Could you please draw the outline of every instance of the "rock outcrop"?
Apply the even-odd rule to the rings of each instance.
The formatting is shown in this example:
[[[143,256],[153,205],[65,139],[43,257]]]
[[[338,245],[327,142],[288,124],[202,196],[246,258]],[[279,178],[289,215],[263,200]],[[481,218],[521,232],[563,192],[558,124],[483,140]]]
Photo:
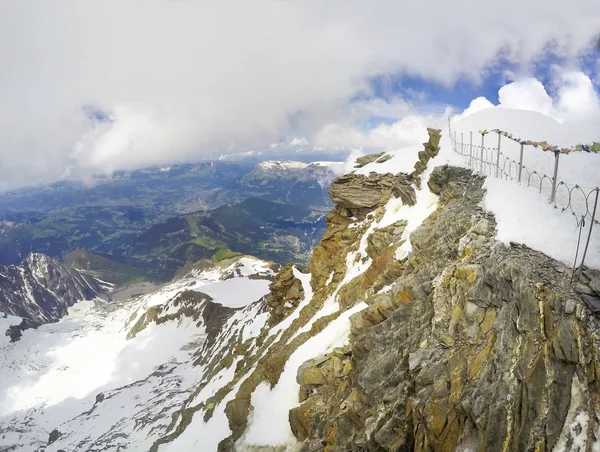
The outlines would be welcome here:
[[[293,275],[293,264],[286,264],[277,274],[274,280],[269,287],[270,291],[269,295],[265,298],[265,302],[270,309],[270,315],[269,322],[273,325],[278,323],[286,317],[297,307],[299,303],[304,297],[304,290],[300,280]]]
[[[384,174],[376,173],[372,172],[367,176],[352,173],[340,177],[335,180],[329,189],[329,193],[332,200],[337,207],[348,209],[354,215],[363,214],[383,205],[393,196],[401,198],[404,203],[408,205],[414,205],[416,200],[414,190],[411,185],[411,181],[409,177],[403,174],[394,175],[390,173]]]
[[[297,439],[311,450],[339,451],[456,450],[514,451],[537,450],[585,450],[578,447],[598,440],[600,400],[597,384],[600,365],[596,354],[600,343],[600,323],[584,300],[572,289],[569,269],[548,257],[516,243],[508,247],[495,242],[495,221],[478,206],[483,196],[482,179],[461,168],[441,167],[433,172],[428,186],[440,196],[440,207],[411,236],[413,251],[403,263],[404,271],[387,292],[365,299],[370,307],[352,317],[351,351],[346,373],[331,371],[341,367],[333,355],[317,363],[307,362],[306,369],[318,368],[323,378],[300,383],[308,397],[290,413],[290,424]],[[593,275],[585,276],[588,297],[595,297]]]
[[[428,142],[424,143],[424,150],[419,152],[418,155],[419,160],[415,164],[415,169],[411,175],[413,179],[419,181],[418,177],[426,170],[429,160],[439,154],[439,144],[441,137],[441,131],[437,129],[428,128],[429,139]]]

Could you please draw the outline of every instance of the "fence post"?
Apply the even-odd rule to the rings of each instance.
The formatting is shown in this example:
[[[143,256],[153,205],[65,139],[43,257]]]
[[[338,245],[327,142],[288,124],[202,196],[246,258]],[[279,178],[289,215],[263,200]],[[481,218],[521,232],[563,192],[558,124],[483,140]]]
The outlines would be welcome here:
[[[470,135],[470,153],[469,157],[470,157],[469,161],[469,165],[472,170],[473,166],[473,160],[472,162],[473,154],[473,133],[471,130]]]
[[[457,151],[457,145],[456,147],[457,140],[456,131],[454,131],[454,150]]]
[[[521,183],[522,170],[523,166],[523,159],[524,147],[524,143],[521,143],[520,156],[519,166],[518,171],[518,182]]]
[[[496,178],[499,178],[499,172],[500,154],[501,139],[501,135],[502,134],[498,133],[498,140],[497,153],[496,172]]]
[[[554,177],[553,175],[552,191],[551,194],[550,203],[555,203],[556,190],[557,186],[557,180],[559,161],[560,152],[556,151],[555,154]]]
[[[464,155],[464,147],[463,132],[461,132],[461,155],[465,156]]]
[[[482,133],[481,148],[481,155],[480,170],[481,174],[483,174],[484,156],[484,144],[485,134]]]
[[[596,188],[596,195],[590,225],[590,231],[589,229],[586,245],[584,250],[580,267],[579,266],[578,277],[579,277],[583,269],[584,264],[588,249],[595,220],[596,213],[597,209],[600,192],[600,188]]]

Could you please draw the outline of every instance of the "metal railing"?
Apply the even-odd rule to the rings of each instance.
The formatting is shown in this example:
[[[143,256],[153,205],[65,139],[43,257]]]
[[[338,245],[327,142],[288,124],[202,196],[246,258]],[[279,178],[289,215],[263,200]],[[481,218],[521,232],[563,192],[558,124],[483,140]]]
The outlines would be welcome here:
[[[524,185],[535,188],[539,193],[548,195],[548,202],[561,211],[569,213],[574,217],[578,233],[578,239],[572,271],[572,282],[577,281],[583,269],[588,252],[594,225],[600,225],[597,216],[600,188],[583,187],[575,183],[566,182],[559,179],[560,152],[554,152],[554,162],[551,175],[527,167],[524,163],[524,149],[527,143],[520,143],[520,150],[518,160],[509,157],[506,153],[502,152],[503,135],[498,133],[497,147],[490,147],[485,145],[486,134],[481,134],[481,144],[474,144],[473,132],[469,133],[468,143],[465,143],[463,132],[458,137],[456,131],[452,131],[449,118],[448,125],[453,151],[464,157],[465,161],[472,170],[479,174],[507,180],[512,180]],[[584,232],[586,225],[590,226],[585,237]]]

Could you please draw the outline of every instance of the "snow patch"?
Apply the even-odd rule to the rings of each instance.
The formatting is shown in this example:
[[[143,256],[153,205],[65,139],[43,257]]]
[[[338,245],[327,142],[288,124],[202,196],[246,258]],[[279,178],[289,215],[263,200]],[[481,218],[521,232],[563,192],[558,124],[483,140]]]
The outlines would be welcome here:
[[[205,293],[213,298],[214,302],[227,307],[236,308],[243,307],[258,300],[265,295],[269,293],[269,289],[270,281],[261,279],[250,280],[243,278],[234,278],[209,284],[200,287],[201,292]]]
[[[389,173],[396,174],[401,172],[408,174],[413,173],[415,164],[418,160],[418,153],[424,150],[423,145],[412,146],[393,151],[388,151],[384,154],[391,156],[391,158],[385,162],[379,163],[375,161],[355,170],[354,174],[367,175],[372,172],[384,174]]]

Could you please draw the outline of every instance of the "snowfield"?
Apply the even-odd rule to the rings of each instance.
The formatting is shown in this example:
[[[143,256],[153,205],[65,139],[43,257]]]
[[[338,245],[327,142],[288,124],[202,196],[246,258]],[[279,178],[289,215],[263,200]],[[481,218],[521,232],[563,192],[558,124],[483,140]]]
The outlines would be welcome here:
[[[570,201],[575,213],[569,209],[562,213],[561,208],[569,204],[569,195],[564,185],[557,188],[557,209],[549,204],[550,182],[545,179],[541,195],[538,187],[527,187],[527,181],[524,174],[521,184],[510,180],[500,180],[490,177],[486,180],[485,187],[487,191],[482,207],[494,214],[498,225],[498,240],[505,243],[514,242],[523,243],[568,265],[573,266],[579,236],[578,221],[588,211],[582,191],[574,190]],[[467,150],[470,142],[470,132],[473,132],[473,144],[481,145],[481,136],[477,132],[482,129],[501,129],[526,140],[544,141],[561,146],[570,147],[589,137],[578,137],[571,129],[540,113],[496,107],[478,111],[452,123],[452,127],[457,133],[457,140],[461,143],[461,132]],[[559,157],[558,181],[564,181],[570,188],[578,184],[587,193],[600,186],[600,154],[573,152]],[[554,170],[555,157],[553,152],[546,152],[532,146],[525,146],[523,164],[529,172],[536,171],[551,178]],[[596,224],[592,232],[590,246],[585,263],[588,267],[600,269],[600,225]],[[468,167],[467,160],[452,152],[447,129],[443,131],[441,146],[444,159],[453,164]],[[512,160],[519,161],[520,147],[518,143],[502,138],[500,150]],[[499,138],[495,132],[485,135],[485,147],[497,147]],[[589,214],[582,232],[582,240],[587,239],[591,223]],[[594,194],[587,204],[592,212]],[[531,186],[537,182],[536,176],[532,176]],[[600,221],[600,207],[595,221]],[[584,250],[580,249],[578,264]]]
[[[153,293],[121,302],[108,304],[101,301],[79,303],[69,309],[69,315],[56,323],[44,325],[35,330],[26,330],[20,341],[10,344],[3,334],[0,349],[0,450],[30,451],[85,450],[118,450],[147,451],[156,439],[167,430],[173,412],[178,409],[204,376],[202,370],[192,365],[192,353],[207,339],[204,324],[187,317],[157,325],[151,322],[132,339],[127,337],[132,326],[149,307],[163,305],[169,309],[169,302],[185,290],[209,291],[215,302],[234,307],[246,306],[268,293],[269,280],[247,278],[258,273],[273,275],[267,263],[251,258],[243,258],[230,267],[206,272],[195,272]],[[263,314],[259,314],[250,306],[248,311],[235,313],[231,321],[243,319],[248,328],[245,334],[248,338],[257,335],[268,318]],[[2,331],[12,324],[20,323],[19,317],[2,317],[0,321]],[[62,435],[55,443],[48,445],[49,435],[56,428]]]

